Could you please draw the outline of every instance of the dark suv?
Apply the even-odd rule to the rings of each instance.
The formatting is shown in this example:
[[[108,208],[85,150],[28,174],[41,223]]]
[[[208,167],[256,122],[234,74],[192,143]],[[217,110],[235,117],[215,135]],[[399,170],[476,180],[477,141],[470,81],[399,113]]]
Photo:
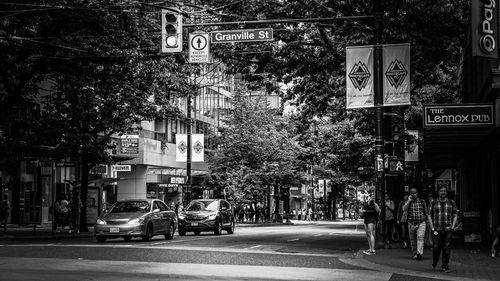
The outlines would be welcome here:
[[[226,230],[228,234],[233,234],[235,227],[234,209],[232,207],[226,200],[220,199],[198,199],[190,202],[183,211],[178,214],[178,232],[181,236],[185,235],[187,231],[192,231],[195,235],[199,235],[203,231],[213,231],[217,235],[221,234],[222,230]]]

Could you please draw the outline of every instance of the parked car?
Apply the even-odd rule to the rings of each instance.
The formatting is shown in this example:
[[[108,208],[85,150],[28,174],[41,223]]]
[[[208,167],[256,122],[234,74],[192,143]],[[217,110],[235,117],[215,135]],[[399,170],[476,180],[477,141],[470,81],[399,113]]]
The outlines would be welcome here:
[[[235,229],[234,209],[226,200],[220,199],[198,199],[190,202],[178,216],[179,227],[178,231],[181,236],[185,235],[187,231],[192,231],[195,235],[199,235],[203,231],[213,231],[217,235],[221,234],[222,230],[226,230],[228,234],[233,234]]]
[[[125,241],[129,241],[134,237],[141,237],[143,241],[149,241],[154,235],[164,235],[167,240],[173,239],[175,231],[178,226],[177,216],[174,211],[169,208],[163,201],[156,199],[134,199],[132,200],[124,200],[116,202],[111,209],[103,215],[98,218],[94,227],[94,233],[98,242],[105,242],[108,237],[123,237]]]

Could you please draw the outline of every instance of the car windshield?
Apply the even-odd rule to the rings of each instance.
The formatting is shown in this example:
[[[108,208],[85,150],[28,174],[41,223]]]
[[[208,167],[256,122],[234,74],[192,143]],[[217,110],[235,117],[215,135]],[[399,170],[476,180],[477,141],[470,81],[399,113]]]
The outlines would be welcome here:
[[[185,210],[188,211],[217,211],[218,209],[218,201],[208,200],[196,200],[198,201],[193,201],[187,206]]]
[[[110,213],[115,213],[134,212],[141,212],[145,213],[150,211],[150,203],[146,201],[125,201],[123,202],[117,202],[111,210]]]

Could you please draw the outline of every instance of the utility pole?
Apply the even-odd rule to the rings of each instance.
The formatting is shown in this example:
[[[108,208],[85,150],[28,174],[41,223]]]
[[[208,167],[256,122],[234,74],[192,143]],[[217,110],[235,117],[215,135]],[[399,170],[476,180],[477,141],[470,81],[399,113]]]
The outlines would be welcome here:
[[[376,115],[375,137],[376,175],[376,183],[375,200],[380,207],[381,211],[379,218],[379,226],[376,231],[376,241],[377,245],[385,245],[385,202],[384,167],[383,163],[384,155],[384,140],[383,127],[384,119],[383,96],[383,83],[382,32],[382,18],[383,14],[382,9],[382,0],[373,0],[374,28],[375,33],[374,38],[375,51],[374,52],[374,84]],[[382,159],[382,167],[380,167],[380,159]]]

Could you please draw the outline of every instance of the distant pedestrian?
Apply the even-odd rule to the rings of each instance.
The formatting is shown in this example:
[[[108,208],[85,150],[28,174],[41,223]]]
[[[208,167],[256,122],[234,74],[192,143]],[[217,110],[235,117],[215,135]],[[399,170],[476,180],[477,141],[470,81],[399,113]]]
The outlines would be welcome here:
[[[411,188],[408,200],[403,207],[404,211],[408,212],[408,230],[410,238],[410,242],[413,255],[413,259],[418,260],[422,260],[423,253],[424,247],[424,242],[426,226],[427,214],[427,206],[424,200],[418,198],[418,192],[416,188]]]
[[[496,231],[496,234],[491,246],[491,253],[492,257],[495,257],[499,255],[500,249],[500,226],[499,226]]]
[[[409,196],[409,192],[405,192],[404,195],[403,200],[399,203],[398,207],[397,216],[397,223],[399,227],[400,231],[400,239],[402,242],[402,248],[407,250],[408,246],[408,225],[407,221],[408,217],[408,213],[402,210],[404,205],[407,201]]]
[[[369,200],[363,207],[360,211],[361,216],[364,220],[364,225],[369,247],[370,248],[362,252],[367,255],[371,255],[375,254],[375,232],[376,226],[380,212],[381,212],[380,208],[373,199],[369,199]]]
[[[426,230],[424,244],[425,247],[432,247],[433,245],[432,231],[430,225],[428,224],[426,228]],[[435,199],[434,196],[433,192],[429,192],[426,202],[427,206],[430,206]]]
[[[10,211],[9,202],[6,197],[5,199],[0,202],[0,226],[3,226],[3,231],[6,232],[7,228],[7,222],[9,217]]]
[[[79,233],[81,209],[82,209],[83,205],[78,193],[74,192],[72,197],[69,202],[69,220],[70,228],[69,232],[72,233]]]
[[[306,219],[307,221],[311,221],[312,211],[311,207],[310,209],[309,207],[306,211]]]
[[[439,195],[438,199],[432,201],[429,207],[428,214],[429,225],[432,231],[433,243],[433,260],[432,267],[435,268],[442,252],[442,270],[447,273],[450,273],[449,265],[451,250],[451,242],[454,229],[455,229],[458,217],[458,211],[455,202],[447,197],[447,191],[446,187],[439,188]]]
[[[395,204],[388,194],[386,194],[385,197],[385,216],[386,244],[388,244],[394,242],[393,235],[396,211],[395,210]]]
[[[62,199],[60,202],[58,210],[59,214],[60,221],[60,225],[62,230],[66,229],[67,225],[69,228],[69,211],[70,213],[69,206],[69,201],[65,199]]]

